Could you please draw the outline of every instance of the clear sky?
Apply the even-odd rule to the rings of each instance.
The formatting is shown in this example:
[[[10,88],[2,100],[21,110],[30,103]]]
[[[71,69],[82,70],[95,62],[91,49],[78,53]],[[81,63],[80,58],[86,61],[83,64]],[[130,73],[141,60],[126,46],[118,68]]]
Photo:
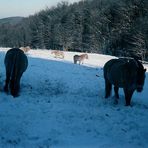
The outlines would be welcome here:
[[[50,7],[49,8],[53,6],[56,6],[58,2],[64,1],[62,0],[0,0],[0,18],[2,18],[14,16],[28,16],[40,11],[41,10],[45,9],[46,7]],[[81,0],[65,0],[68,1],[70,3],[77,2]]]

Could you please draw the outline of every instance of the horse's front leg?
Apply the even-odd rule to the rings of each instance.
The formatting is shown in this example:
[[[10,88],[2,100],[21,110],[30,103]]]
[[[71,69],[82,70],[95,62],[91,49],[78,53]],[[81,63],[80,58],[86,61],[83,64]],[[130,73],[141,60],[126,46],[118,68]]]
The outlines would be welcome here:
[[[131,104],[130,105],[131,101],[131,100],[134,90],[129,90],[125,88],[124,89],[125,98],[126,102],[126,106],[130,106]]]

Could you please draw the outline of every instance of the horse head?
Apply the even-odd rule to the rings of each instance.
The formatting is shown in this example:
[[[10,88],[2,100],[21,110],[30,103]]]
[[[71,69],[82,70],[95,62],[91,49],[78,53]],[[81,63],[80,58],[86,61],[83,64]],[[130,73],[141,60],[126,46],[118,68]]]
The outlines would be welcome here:
[[[137,60],[136,61],[138,65],[137,70],[137,89],[136,87],[137,92],[141,92],[143,89],[145,79],[145,75],[146,69],[145,70],[141,62]]]

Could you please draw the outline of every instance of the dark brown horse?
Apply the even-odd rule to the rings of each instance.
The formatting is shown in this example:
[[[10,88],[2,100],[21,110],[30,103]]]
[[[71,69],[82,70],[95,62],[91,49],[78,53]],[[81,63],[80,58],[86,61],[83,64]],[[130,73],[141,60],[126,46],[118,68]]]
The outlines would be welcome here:
[[[123,88],[125,96],[126,104],[126,106],[130,105],[131,99],[133,94],[136,89],[138,91],[136,92],[141,92],[143,89],[143,87],[145,79],[145,75],[146,69],[144,69],[143,65],[138,60],[130,58],[122,58],[118,59],[112,59],[105,64],[104,66],[104,70],[105,88],[105,98],[107,98],[109,97],[111,93],[112,85],[114,85],[114,89],[116,101],[117,102],[119,97],[118,90],[119,88]]]
[[[77,64],[78,61],[80,66],[81,62],[83,64],[85,59],[88,59],[88,54],[83,54],[79,55],[74,55],[73,60],[74,60],[74,64]]]
[[[27,68],[28,64],[28,60],[26,55],[25,55],[23,51],[17,48],[13,48],[9,50],[8,50],[5,57],[4,61],[6,70],[6,79],[4,89],[5,92],[8,92],[10,88],[10,92],[13,97],[17,97],[18,95],[18,94],[20,87],[20,80],[23,73]]]

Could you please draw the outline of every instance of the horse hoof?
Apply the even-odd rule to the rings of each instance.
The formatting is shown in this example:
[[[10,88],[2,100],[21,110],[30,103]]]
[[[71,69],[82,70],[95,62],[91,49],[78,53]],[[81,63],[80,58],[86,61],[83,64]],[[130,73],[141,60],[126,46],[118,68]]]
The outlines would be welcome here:
[[[105,97],[106,99],[110,97],[108,96],[107,94]]]
[[[129,104],[125,104],[126,108],[127,106],[131,107],[133,106]]]

